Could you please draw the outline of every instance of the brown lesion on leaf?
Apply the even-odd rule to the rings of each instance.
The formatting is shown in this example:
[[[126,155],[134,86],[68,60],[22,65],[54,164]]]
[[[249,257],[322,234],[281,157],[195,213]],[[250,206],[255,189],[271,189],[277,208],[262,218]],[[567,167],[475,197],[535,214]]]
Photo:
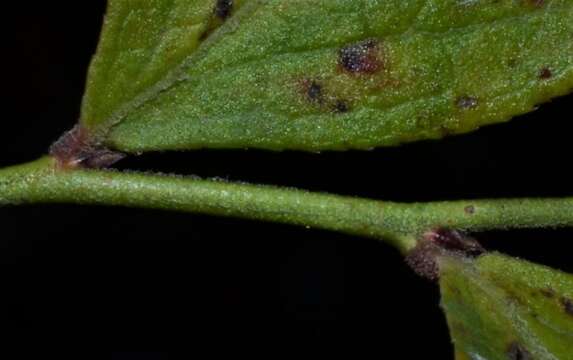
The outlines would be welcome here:
[[[85,128],[81,125],[77,125],[73,128],[64,134],[50,147],[49,153],[57,160],[57,164],[59,168],[66,169],[82,167],[89,168],[104,168],[112,165],[125,157],[125,154],[110,150],[94,142],[93,138]]]
[[[308,101],[314,103],[322,104],[324,100],[323,92],[323,88],[319,81],[306,79],[302,81],[302,85],[304,93]]]
[[[455,101],[456,107],[463,110],[467,110],[476,108],[479,104],[477,97],[473,96],[466,95],[462,95],[462,96],[457,97]]]
[[[532,360],[533,358],[532,356],[526,348],[521,344],[517,341],[512,341],[509,345],[506,352],[508,360]]]
[[[304,78],[299,81],[298,90],[306,102],[325,110],[338,114],[345,113],[350,110],[350,106],[348,102],[331,94],[328,94],[326,87],[320,79]]]
[[[473,258],[482,255],[486,250],[474,239],[456,230],[443,228],[439,228],[424,233],[418,242],[417,246],[408,253],[406,257],[406,262],[418,275],[434,281],[439,278],[439,271],[438,258],[444,256],[453,256],[461,258]]]
[[[338,53],[338,62],[339,68],[348,73],[358,75],[365,74],[367,75],[376,73],[384,69],[384,58],[378,41],[374,39],[368,39],[356,43],[350,44],[340,49]]]
[[[562,305],[565,312],[567,314],[570,316],[573,316],[573,300],[570,299],[565,297],[563,297],[560,299],[561,305]]]
[[[348,104],[346,101],[339,99],[337,100],[336,100],[333,106],[333,111],[336,113],[347,113],[350,109]]]
[[[551,288],[545,288],[540,290],[539,289],[539,293],[545,297],[548,298],[553,298],[555,295],[555,291]]]
[[[216,0],[212,12],[212,14],[204,30],[198,39],[203,42],[206,39],[219,27],[232,15],[235,8],[235,0]]]
[[[215,6],[215,11],[214,9],[215,16],[222,20],[226,20],[231,14],[233,9],[234,1],[232,0],[217,0]]]
[[[538,72],[538,78],[541,80],[547,80],[552,78],[553,76],[553,74],[550,68],[546,67],[542,67]]]
[[[298,81],[297,90],[304,100],[304,102],[312,104],[316,106],[322,106],[326,100],[325,93],[324,85],[320,79],[312,78],[305,77]]]
[[[464,213],[468,215],[472,215],[474,214],[476,210],[474,205],[469,205],[465,207],[464,208]]]
[[[203,41],[207,39],[212,32],[213,32],[216,27],[212,25],[208,25],[199,37],[199,41]]]

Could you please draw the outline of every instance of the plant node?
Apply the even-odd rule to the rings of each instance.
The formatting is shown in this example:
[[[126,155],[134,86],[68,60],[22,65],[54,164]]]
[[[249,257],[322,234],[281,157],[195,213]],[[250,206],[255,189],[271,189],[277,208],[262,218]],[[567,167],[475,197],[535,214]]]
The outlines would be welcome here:
[[[439,228],[424,233],[418,241],[418,244],[407,254],[406,259],[407,264],[419,275],[435,282],[439,277],[439,271],[438,258],[444,256],[452,256],[466,258],[473,258],[487,252],[478,241],[454,229]]]

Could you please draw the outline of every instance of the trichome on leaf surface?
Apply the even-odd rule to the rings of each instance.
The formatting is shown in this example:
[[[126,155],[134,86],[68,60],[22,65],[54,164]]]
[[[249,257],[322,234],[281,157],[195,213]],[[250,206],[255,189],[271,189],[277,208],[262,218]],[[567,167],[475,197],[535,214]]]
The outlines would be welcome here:
[[[125,157],[151,152],[208,148],[312,151],[370,149],[470,132],[482,126],[502,122],[535,109],[543,102],[572,92],[573,83],[573,0],[419,0],[415,1],[379,0],[109,0],[99,44],[89,70],[79,123],[52,146],[47,156],[33,162],[0,170],[0,205],[39,203],[100,204],[185,211],[295,224],[378,239],[397,248],[415,272],[439,284],[444,308],[458,359],[573,359],[573,276],[559,271],[484,249],[475,238],[481,231],[501,229],[573,227],[573,197],[462,200],[420,203],[398,203],[267,186],[155,174],[114,171],[107,169]]]

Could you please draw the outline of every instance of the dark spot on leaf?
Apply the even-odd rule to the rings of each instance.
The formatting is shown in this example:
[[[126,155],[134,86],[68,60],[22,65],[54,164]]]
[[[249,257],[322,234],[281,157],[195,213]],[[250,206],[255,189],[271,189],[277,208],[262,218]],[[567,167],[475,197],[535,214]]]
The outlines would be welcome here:
[[[544,297],[549,298],[553,298],[555,295],[555,291],[553,289],[549,288],[544,288],[546,289],[541,289],[540,292]]]
[[[49,152],[53,157],[57,159],[60,164],[65,167],[74,166],[79,163],[78,156],[85,151],[85,149],[91,147],[90,140],[86,129],[79,125],[76,126],[62,135],[56,142],[51,145]]]
[[[343,47],[339,52],[339,66],[345,71],[355,74],[371,74],[375,73],[383,68],[383,63],[379,56],[378,43],[374,40],[370,39]]]
[[[307,97],[312,101],[321,102],[322,100],[322,88],[317,82],[313,81],[308,85],[307,93]]]
[[[456,99],[456,106],[461,109],[472,109],[478,106],[478,101],[476,97],[468,96],[461,96]]]
[[[300,86],[299,90],[304,97],[306,101],[317,104],[322,105],[324,101],[324,90],[322,85],[319,81],[307,78],[300,81],[299,86]]]
[[[199,37],[199,41],[203,41],[209,37],[213,31],[214,30],[210,27],[208,27],[207,30],[203,31]]]
[[[349,111],[349,108],[347,103],[342,100],[337,100],[334,105],[334,112],[339,113],[345,113]]]
[[[573,301],[570,299],[563,297],[561,299],[561,304],[562,304],[564,309],[567,314],[573,316]]]
[[[546,80],[551,78],[553,76],[552,72],[549,68],[545,67],[544,67],[540,69],[538,73],[538,78],[542,80]]]
[[[475,207],[473,205],[469,205],[464,208],[464,212],[469,215],[471,215],[475,213]]]
[[[531,317],[535,319],[538,319],[539,318],[539,314],[536,312],[531,312]]]
[[[59,138],[50,148],[49,153],[57,160],[58,164],[61,168],[72,168],[81,166],[91,168],[101,168],[110,166],[124,157],[124,154],[116,152],[106,149],[94,142],[93,138],[89,134],[87,130],[80,125],[77,125]]]
[[[216,0],[214,7],[212,11],[213,16],[209,20],[207,25],[199,37],[199,40],[202,41],[206,40],[216,29],[220,27],[225,20],[232,14],[234,2],[233,0]]]
[[[335,98],[335,97],[327,93],[321,81],[314,79],[304,78],[299,83],[299,91],[305,100],[315,105],[323,110],[329,110],[335,113],[344,113],[349,111],[349,106],[344,100]]]
[[[203,41],[211,34],[212,30],[208,28],[205,32],[204,30],[199,37],[199,40],[202,41]]]
[[[532,356],[531,355],[521,344],[516,341],[513,341],[509,346],[507,352],[507,358],[510,360],[532,360]]]
[[[219,18],[223,20],[227,19],[230,15],[232,11],[233,5],[233,0],[217,0],[215,7],[215,15]]]

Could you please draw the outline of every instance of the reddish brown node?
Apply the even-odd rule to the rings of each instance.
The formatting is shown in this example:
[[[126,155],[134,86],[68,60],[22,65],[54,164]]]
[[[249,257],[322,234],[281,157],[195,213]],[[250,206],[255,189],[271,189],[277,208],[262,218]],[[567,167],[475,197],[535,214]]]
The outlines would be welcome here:
[[[95,144],[92,139],[87,130],[80,125],[77,125],[59,138],[50,148],[49,152],[57,161],[59,167],[64,169],[80,167],[97,168],[102,168],[110,166],[124,157],[124,154],[106,149]]]
[[[441,249],[452,252],[457,252],[467,257],[473,257],[478,256],[485,252],[485,249],[474,239],[457,230],[442,228],[439,229],[433,230],[428,232],[423,235],[424,239],[429,242],[434,244]]]
[[[80,125],[76,125],[76,126],[61,136],[50,148],[50,154],[57,159],[60,166],[65,168],[76,167],[82,162],[85,155],[91,148],[90,138],[86,129]]]
[[[416,247],[410,251],[406,257],[407,264],[419,275],[433,281],[439,279],[439,269],[438,258],[444,256],[454,256],[460,258],[467,258],[476,257],[484,253],[485,249],[474,239],[456,230],[441,228],[426,232],[419,240]]]
[[[437,261],[437,258],[441,253],[440,249],[428,242],[420,241],[416,247],[409,252],[405,259],[406,262],[413,271],[420,276],[433,281],[437,281],[439,277],[439,269]]]
[[[90,168],[105,168],[109,167],[124,158],[125,154],[118,152],[113,151],[106,149],[96,149],[89,154],[81,164],[85,167]]]

